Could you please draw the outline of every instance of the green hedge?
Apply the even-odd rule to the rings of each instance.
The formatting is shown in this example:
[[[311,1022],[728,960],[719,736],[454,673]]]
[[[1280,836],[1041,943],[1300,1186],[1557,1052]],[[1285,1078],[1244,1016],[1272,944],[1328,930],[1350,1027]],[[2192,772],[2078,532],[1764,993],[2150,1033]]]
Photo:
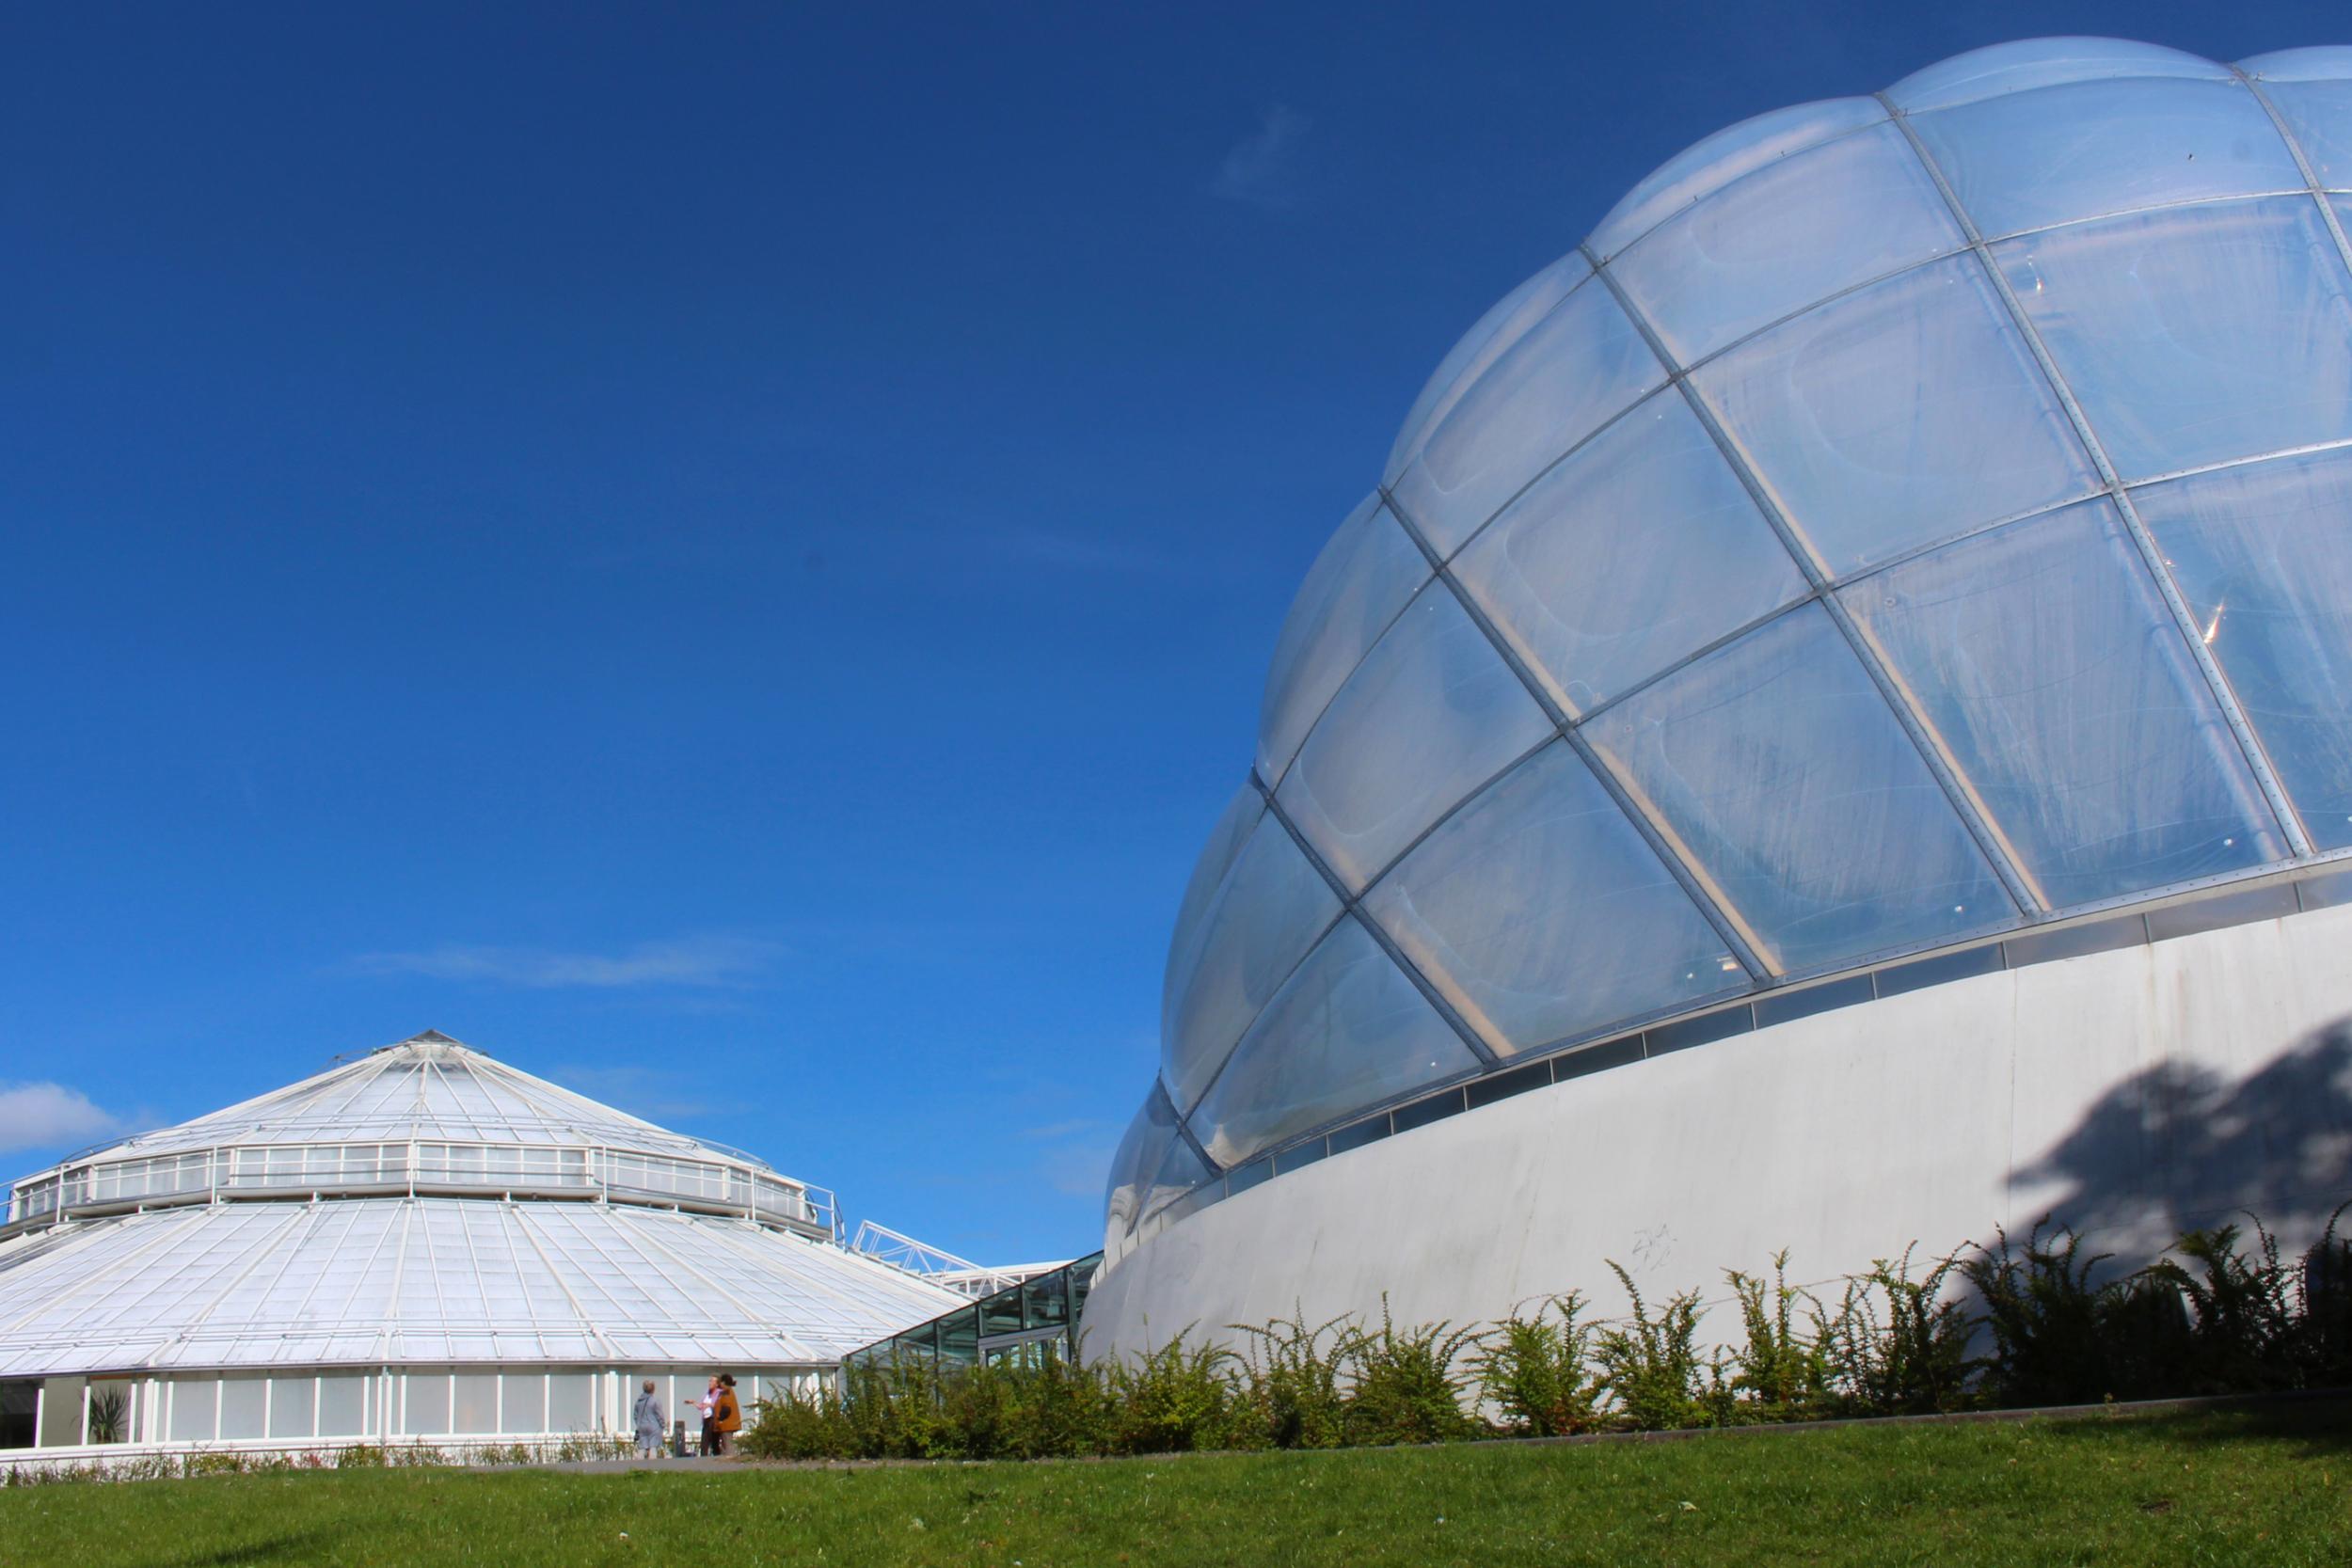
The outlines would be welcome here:
[[[1178,1339],[1132,1360],[938,1370],[927,1360],[846,1367],[839,1389],[763,1401],[739,1443],[744,1453],[771,1458],[995,1459],[1359,1446],[1715,1426],[2352,1385],[2352,1246],[2331,1224],[2304,1258],[2287,1262],[2261,1223],[2185,1234],[2152,1267],[2094,1284],[2102,1261],[2063,1227],[1915,1265],[1908,1251],[1821,1295],[1787,1284],[1785,1252],[1765,1275],[1728,1271],[1725,1283],[1740,1326],[1728,1338],[1702,1334],[1708,1314],[1696,1291],[1651,1304],[1613,1262],[1629,1311],[1601,1321],[1574,1291],[1489,1325],[1396,1327],[1383,1300],[1380,1320],[1232,1325],[1238,1350]]]

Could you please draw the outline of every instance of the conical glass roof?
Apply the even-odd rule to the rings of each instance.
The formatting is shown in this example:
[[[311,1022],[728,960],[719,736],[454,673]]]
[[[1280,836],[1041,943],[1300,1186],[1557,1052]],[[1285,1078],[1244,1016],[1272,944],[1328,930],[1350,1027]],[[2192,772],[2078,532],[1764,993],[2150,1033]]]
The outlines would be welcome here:
[[[68,1159],[14,1183],[0,1236],[0,1378],[142,1370],[413,1364],[688,1363],[812,1368],[946,1310],[964,1298],[839,1245],[832,1196],[734,1150],[671,1132],[506,1066],[437,1032],[426,1032],[254,1100]]]
[[[429,1030],[278,1090],[168,1128],[141,1133],[97,1151],[104,1159],[230,1145],[351,1143],[421,1140],[535,1147],[600,1146],[662,1155],[716,1155],[743,1164],[762,1164],[737,1151],[675,1133],[497,1061],[436,1030]]]

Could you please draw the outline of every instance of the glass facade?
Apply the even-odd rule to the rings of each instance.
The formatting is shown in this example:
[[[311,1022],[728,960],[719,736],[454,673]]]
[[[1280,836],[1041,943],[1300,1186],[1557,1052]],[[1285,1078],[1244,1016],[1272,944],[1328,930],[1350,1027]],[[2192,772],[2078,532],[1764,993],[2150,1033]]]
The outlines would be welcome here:
[[[1839,1003],[1861,974],[1860,999],[2063,953],[2089,915],[2319,863],[2352,837],[2352,49],[2295,50],[2228,67],[2153,45],[2077,39],[2003,44],[1924,70],[1881,94],[1781,110],[1707,138],[1635,187],[1579,248],[1489,310],[1444,360],[1410,409],[1381,479],[1318,558],[1279,635],[1249,777],[1200,860],[1171,945],[1160,1076],[1114,1163],[1105,1210],[1108,1257],[1201,1202],[1423,1119],[1547,1083]]]
[[[1050,1269],[905,1332],[863,1348],[843,1358],[845,1362],[884,1366],[924,1361],[937,1369],[1012,1362],[1033,1363],[1048,1353],[1073,1363],[1078,1354],[1082,1315],[1089,1290],[1104,1259],[1099,1252]]]

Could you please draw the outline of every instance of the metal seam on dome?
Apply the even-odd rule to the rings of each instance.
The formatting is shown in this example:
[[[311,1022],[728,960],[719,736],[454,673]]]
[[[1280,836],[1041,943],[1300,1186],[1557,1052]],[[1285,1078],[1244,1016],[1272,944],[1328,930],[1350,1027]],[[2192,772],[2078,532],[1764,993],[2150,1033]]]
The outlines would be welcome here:
[[[1805,580],[1815,588],[1819,600],[1915,752],[2018,912],[2028,917],[2051,908],[1954,763],[1946,743],[1922,713],[1916,712],[1834,593],[1822,592],[1833,579],[1796,525],[1738,448],[1687,376],[1677,377],[1686,402]],[[1596,261],[1596,270],[1628,317],[1671,370],[1677,362],[1645,315],[1608,271]]]
[[[2134,216],[2201,208],[2223,207],[2282,199],[2308,194],[2302,185],[2199,196],[2169,200],[2143,202],[1983,236],[1982,243],[1989,246]]]
[[[2298,457],[2342,451],[2352,448],[2352,437],[2343,437],[2246,456],[2231,458],[2156,474],[2129,482],[2127,487],[2136,492],[2185,479]]]
[[[1533,696],[1553,726],[1552,737],[1565,742],[1695,908],[1741,965],[1752,983],[1767,982],[1774,972],[1762,957],[1765,946],[1663,817],[1656,817],[1614,774],[1579,731],[1587,715],[1572,717],[1556,703],[1446,562],[1437,564],[1438,575],[1510,670]],[[1483,795],[1512,769],[1543,748],[1539,745],[1473,789],[1444,815],[1450,816]],[[1418,546],[1435,561],[1435,550],[1402,505],[1391,500],[1400,521]],[[1379,872],[1384,877],[1422,840],[1418,838]]]
[[[1152,1083],[1167,1098],[1180,1129],[1184,1128],[1225,1068],[1242,1039],[1247,1037],[1272,1000],[1346,916],[1353,903],[1344,886],[1306,842],[1302,832],[1283,815],[1275,814],[1272,792],[1257,780],[1253,770],[1250,782],[1260,789],[1264,805],[1263,820],[1273,819],[1313,872],[1323,879],[1339,905],[1330,917],[1317,926],[1297,955],[1267,992],[1267,1002],[1251,1013],[1216,1058],[1217,1062],[1188,1106],[1180,1106],[1162,1075],[1155,1070]],[[1197,1140],[1189,1140],[1206,1157]]]
[[[1174,1129],[1175,1136],[1170,1143],[1182,1142],[1209,1172],[1221,1174],[1223,1167],[1210,1156],[1200,1139],[1191,1130],[1189,1114],[1179,1117]],[[1219,1062],[1219,1073],[1223,1070],[1226,1061],[1230,1061],[1232,1051],[1230,1047],[1226,1057]],[[1164,1168],[1167,1162],[1167,1155],[1164,1151],[1159,1167]],[[1156,1168],[1153,1173],[1155,1179],[1158,1173]]]
[[[2249,75],[2233,63],[2227,68],[2258,103],[2279,135],[2304,181],[2304,191],[2312,198],[2347,272],[2352,274],[2352,245],[2317,173],[2293,132],[2265,89]]]
[[[1357,908],[1359,903],[1310,843],[1269,791],[1263,794],[1267,815],[1281,825],[1298,849],[1341,900],[1342,908],[1269,995],[1268,1006],[1343,922],[1353,918],[1440,1018],[1454,1032],[1485,1069],[1500,1066],[1502,1060],[1381,927]],[[1220,1177],[1228,1167],[1212,1157],[1190,1124],[1265,1010],[1262,1007],[1227,1049],[1189,1109],[1181,1115],[1177,1128],[1209,1170]]]
[[[2106,499],[2103,488],[2034,507],[1920,544],[1807,590],[1785,602],[1725,631],[1576,713],[1573,722],[1584,725],[1708,657],[1820,598],[1868,580],[1890,570],[1960,544],[2036,520],[2069,508]],[[2328,445],[2352,447],[2352,439]],[[2269,461],[2267,457],[2241,461]]]
[[[2214,698],[2295,858],[2310,857],[2314,847],[2296,807],[2285,792],[2228,678],[2203,640],[2153,535],[2066,377],[1953,187],[1906,116],[1883,93],[1878,94],[1969,240],[1985,275],[2002,300],[2015,330],[2031,352],[2100,475],[2148,574]]]

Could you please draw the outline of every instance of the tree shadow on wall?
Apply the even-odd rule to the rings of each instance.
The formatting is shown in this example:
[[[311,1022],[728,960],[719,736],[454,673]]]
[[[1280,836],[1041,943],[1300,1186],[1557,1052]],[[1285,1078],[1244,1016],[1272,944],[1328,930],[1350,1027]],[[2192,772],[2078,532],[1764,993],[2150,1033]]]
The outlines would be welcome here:
[[[2111,1254],[2100,1275],[2109,1277],[2153,1263],[2187,1230],[2237,1225],[2242,1253],[2257,1251],[2256,1221],[2277,1239],[2280,1260],[2300,1276],[2299,1259],[2333,1223],[2339,1238],[2352,1231],[2352,1211],[2336,1213],[2352,1195],[2352,1017],[2314,1032],[2253,1073],[2233,1080],[2206,1068],[2169,1062],[2114,1085],[2071,1131],[2040,1158],[2011,1172],[2012,1212],[2024,1226],[2044,1213],[2085,1238],[2084,1254]],[[2280,1399],[2166,1418],[2181,1440],[2221,1444],[2259,1436],[2337,1457],[2352,1447],[2352,1402]]]
[[[2011,1172],[2018,1216],[2047,1214],[2074,1227],[2123,1268],[2150,1263],[2183,1231],[2256,1217],[2296,1253],[2315,1241],[2337,1207],[2352,1196],[2352,1017],[2318,1030],[2250,1075],[2233,1081],[2206,1068],[2169,1063],[2134,1075],[2110,1088],[2074,1128],[2040,1158]]]

